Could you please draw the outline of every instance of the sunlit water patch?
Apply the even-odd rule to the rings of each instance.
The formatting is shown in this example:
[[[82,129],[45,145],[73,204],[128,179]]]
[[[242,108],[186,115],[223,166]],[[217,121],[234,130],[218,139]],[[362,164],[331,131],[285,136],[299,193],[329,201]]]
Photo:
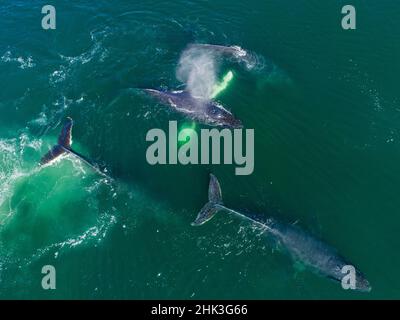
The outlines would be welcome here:
[[[52,165],[40,167],[36,163],[47,147],[47,143],[43,144],[40,140],[30,139],[27,134],[22,134],[18,139],[0,140],[0,184],[1,188],[0,197],[0,248],[3,266],[5,262],[13,264],[19,261],[25,264],[45,253],[53,249],[62,250],[68,247],[74,247],[94,241],[98,241],[104,238],[108,229],[115,221],[115,212],[111,212],[99,199],[112,198],[113,188],[112,182],[105,178],[99,176],[76,160],[67,156],[60,159]]]

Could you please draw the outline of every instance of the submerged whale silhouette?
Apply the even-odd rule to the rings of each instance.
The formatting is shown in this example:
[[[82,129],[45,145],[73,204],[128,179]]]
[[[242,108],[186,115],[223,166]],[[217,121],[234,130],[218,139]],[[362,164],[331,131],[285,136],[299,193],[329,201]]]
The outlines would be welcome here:
[[[247,51],[239,46],[233,45],[235,46],[228,46],[209,44],[201,44],[195,43],[189,45],[188,48],[191,49],[206,50],[213,53],[219,54],[220,56],[224,56],[228,58],[233,58],[240,62],[244,62],[249,68],[255,67],[258,61],[256,55]]]
[[[72,142],[72,130],[74,122],[71,117],[67,117],[66,122],[64,125],[58,138],[58,143],[49,150],[49,152],[44,155],[41,160],[40,163],[41,166],[48,164],[54,161],[63,155],[68,154],[72,155],[88,165],[101,175],[106,176],[104,172],[101,171],[97,164],[92,161],[84,156],[75,151],[71,148]]]
[[[241,128],[242,124],[240,120],[236,118],[231,112],[226,109],[220,104],[214,101],[202,98],[194,97],[187,91],[161,91],[153,89],[142,89],[147,93],[156,98],[162,103],[168,105],[176,111],[181,113],[191,119],[208,125],[232,128]]]
[[[341,282],[345,274],[341,273],[344,266],[354,266],[337,253],[335,249],[321,241],[308,234],[295,225],[285,224],[279,222],[272,218],[264,219],[256,216],[252,217],[248,216],[224,206],[222,200],[221,189],[217,178],[211,174],[210,178],[208,194],[209,202],[203,207],[195,220],[191,225],[198,226],[203,224],[210,220],[218,211],[223,211],[234,214],[253,223],[261,226],[281,244],[283,245],[294,259],[300,261],[317,273],[337,281]],[[355,289],[360,291],[369,292],[371,287],[368,281],[356,267],[356,276]]]

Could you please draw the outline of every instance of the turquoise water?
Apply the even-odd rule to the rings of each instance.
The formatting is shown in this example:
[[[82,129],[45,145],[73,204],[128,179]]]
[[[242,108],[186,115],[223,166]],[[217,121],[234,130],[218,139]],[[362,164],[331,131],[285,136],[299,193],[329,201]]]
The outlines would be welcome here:
[[[168,299],[232,298],[345,299],[399,298],[400,281],[397,274],[400,269],[399,209],[400,151],[398,76],[400,69],[399,19],[400,5],[395,1],[351,1],[357,10],[357,30],[345,31],[340,26],[342,1],[182,1],[52,1],[57,10],[57,30],[41,30],[41,1],[5,1],[0,4],[0,259],[0,298],[79,298]],[[218,73],[219,80],[231,69],[235,77],[217,99],[241,118],[245,128],[255,128],[255,172],[249,176],[234,176],[234,165],[150,166],[146,161],[146,132],[153,128],[168,128],[168,120],[178,120],[180,126],[193,126],[192,122],[141,94],[136,88],[179,88],[176,71],[180,55],[187,45],[192,42],[240,46],[256,54],[261,67],[248,70],[237,64],[222,66]],[[251,226],[237,219],[221,214],[202,227],[192,228],[190,224],[206,201],[209,171],[220,179],[225,205],[238,209],[253,211],[298,225],[334,246],[365,273],[373,288],[369,294],[345,291],[336,283],[318,276],[294,263]],[[79,161],[67,158],[48,167],[38,168],[39,159],[55,143],[63,121],[68,115],[75,120],[73,147],[107,168],[111,180],[98,175]],[[57,269],[57,290],[46,291],[41,288],[41,267],[50,264]],[[197,123],[196,130],[206,127]]]

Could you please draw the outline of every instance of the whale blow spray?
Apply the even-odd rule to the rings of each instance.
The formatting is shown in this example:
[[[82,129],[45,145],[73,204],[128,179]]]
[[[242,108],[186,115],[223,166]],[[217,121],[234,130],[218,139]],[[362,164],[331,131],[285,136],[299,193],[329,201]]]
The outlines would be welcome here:
[[[181,55],[176,73],[176,76],[178,80],[186,84],[186,90],[194,97],[209,100],[211,99],[217,83],[216,77],[217,69],[216,59],[213,53],[209,51],[196,48],[187,48]]]

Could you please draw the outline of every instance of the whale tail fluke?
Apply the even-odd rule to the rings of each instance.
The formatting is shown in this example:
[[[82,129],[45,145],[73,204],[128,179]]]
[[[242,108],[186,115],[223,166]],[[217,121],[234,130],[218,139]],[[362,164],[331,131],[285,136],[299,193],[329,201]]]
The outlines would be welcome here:
[[[66,122],[63,127],[58,139],[58,144],[68,149],[70,149],[72,144],[72,132],[73,122],[72,118],[68,117],[67,116]]]
[[[43,156],[40,162],[41,166],[48,164],[52,162],[61,156],[67,154],[73,155],[74,156],[91,167],[96,171],[101,174],[105,176],[105,174],[101,171],[99,167],[86,157],[73,150],[71,147],[72,143],[72,130],[74,122],[71,117],[67,117],[66,122],[64,125],[58,138],[58,143],[52,147],[50,151]]]
[[[208,200],[209,200],[201,210],[195,220],[191,225],[194,226],[199,226],[205,223],[211,219],[218,211],[224,209],[223,205],[220,185],[216,177],[212,174],[210,174],[210,177],[208,193]]]
[[[66,122],[63,127],[59,136],[57,145],[53,146],[51,150],[46,154],[43,156],[40,162],[40,165],[45,165],[55,160],[70,150],[71,150],[72,140],[72,134],[73,120],[69,117],[68,117]]]

